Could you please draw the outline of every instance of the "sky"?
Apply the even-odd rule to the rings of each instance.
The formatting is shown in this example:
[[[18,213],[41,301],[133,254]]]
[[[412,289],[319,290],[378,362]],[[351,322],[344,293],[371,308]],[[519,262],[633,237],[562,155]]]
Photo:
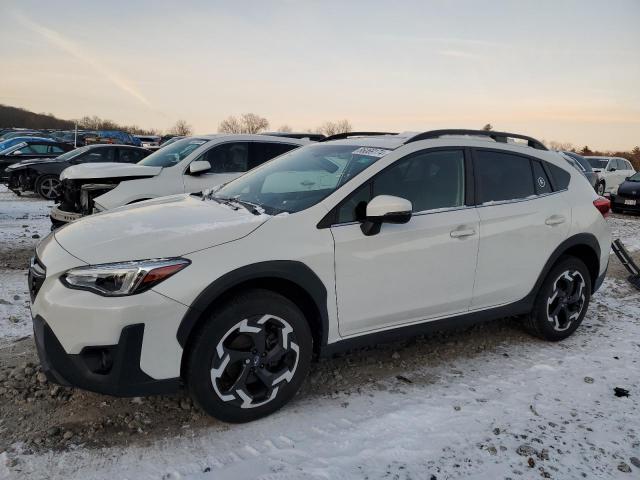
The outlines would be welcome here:
[[[303,132],[330,120],[348,119],[356,130],[419,131],[441,128],[479,128],[490,122],[495,129],[601,149],[630,149],[640,142],[640,0],[511,0],[474,1],[454,0],[390,1],[163,1],[57,1],[0,0],[0,103],[53,114],[66,120],[94,114],[121,123],[165,130],[182,118],[198,133],[214,133],[226,116],[252,112],[268,118],[272,130],[285,124]]]

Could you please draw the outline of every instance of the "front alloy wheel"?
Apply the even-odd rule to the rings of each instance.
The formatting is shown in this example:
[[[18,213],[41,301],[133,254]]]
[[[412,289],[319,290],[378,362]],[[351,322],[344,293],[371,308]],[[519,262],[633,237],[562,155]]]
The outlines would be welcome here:
[[[53,176],[49,176],[42,179],[38,182],[37,189],[37,193],[44,198],[48,200],[53,200],[59,197],[61,183],[59,179],[58,179]]]
[[[209,415],[228,422],[245,422],[261,418],[274,412],[284,405],[296,394],[309,370],[313,346],[311,331],[304,315],[298,306],[280,294],[265,289],[249,289],[227,300],[207,316],[186,347],[187,360],[183,374],[192,398]]]
[[[299,358],[299,349],[291,325],[283,319],[271,314],[266,314],[261,316],[244,319],[227,331],[217,345],[211,370],[211,383],[216,394],[223,401],[244,408],[255,408],[270,402],[276,397],[281,386],[291,381],[296,371]]]

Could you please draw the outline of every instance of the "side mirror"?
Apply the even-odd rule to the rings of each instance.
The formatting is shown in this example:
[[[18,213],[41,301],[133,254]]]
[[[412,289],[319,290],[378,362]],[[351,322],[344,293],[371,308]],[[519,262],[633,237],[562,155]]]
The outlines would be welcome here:
[[[629,181],[631,177],[630,176],[626,176],[628,177],[625,177],[625,181]]]
[[[207,161],[198,160],[191,162],[191,163],[189,167],[189,173],[192,175],[197,175],[211,169],[211,164]]]
[[[612,167],[608,169],[608,171],[613,172],[615,172],[617,169],[614,167]]]
[[[379,195],[374,198],[367,204],[365,221],[361,224],[361,231],[367,236],[375,235],[380,232],[382,223],[404,224],[410,220],[412,215],[412,205],[410,201],[399,197],[387,195]]]
[[[22,153],[22,151],[21,150],[17,150],[13,152],[12,155],[21,155]]]

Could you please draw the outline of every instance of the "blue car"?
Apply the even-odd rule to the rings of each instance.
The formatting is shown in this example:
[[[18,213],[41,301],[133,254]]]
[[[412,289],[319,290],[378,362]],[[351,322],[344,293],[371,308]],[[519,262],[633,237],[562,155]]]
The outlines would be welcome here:
[[[142,145],[141,141],[130,134],[126,132],[114,130],[99,130],[101,131],[96,131],[94,136],[87,136],[85,139],[86,144],[117,144],[137,146],[141,147]]]
[[[0,142],[0,152],[9,148],[19,143],[26,141],[42,141],[46,142],[49,141],[53,141],[52,139],[44,137],[24,136],[20,137],[14,137],[1,141]]]

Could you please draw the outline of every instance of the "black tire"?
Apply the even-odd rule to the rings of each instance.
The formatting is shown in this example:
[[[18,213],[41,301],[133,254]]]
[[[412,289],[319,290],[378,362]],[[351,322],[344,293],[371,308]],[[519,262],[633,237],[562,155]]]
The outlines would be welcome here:
[[[525,327],[534,335],[549,341],[560,341],[570,336],[578,328],[587,312],[591,295],[591,278],[585,265],[580,259],[570,256],[562,256],[549,273],[542,284],[536,298],[533,310],[524,320]]]
[[[61,183],[57,175],[42,175],[36,179],[35,186],[35,190],[38,195],[47,200],[52,200],[57,199],[59,195]]]
[[[603,196],[606,190],[606,185],[604,181],[602,181],[598,183],[596,187],[596,191],[599,195]]]
[[[188,347],[186,368],[184,373],[186,384],[194,402],[208,414],[222,421],[236,423],[248,422],[269,415],[283,406],[296,394],[309,370],[313,348],[311,331],[303,314],[295,304],[279,294],[264,289],[251,289],[236,296],[210,314],[208,319],[196,333]],[[262,329],[262,333],[253,331]]]

